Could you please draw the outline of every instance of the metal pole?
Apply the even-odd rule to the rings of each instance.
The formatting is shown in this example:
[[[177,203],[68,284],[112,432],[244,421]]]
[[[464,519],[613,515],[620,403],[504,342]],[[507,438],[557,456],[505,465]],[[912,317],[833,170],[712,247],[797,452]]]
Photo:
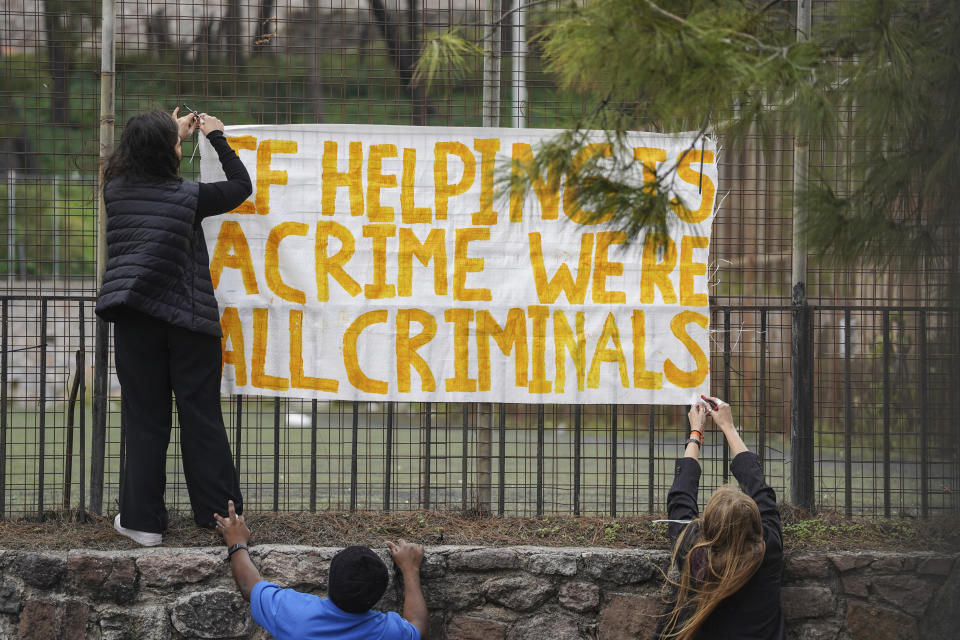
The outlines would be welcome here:
[[[521,5],[524,0],[515,0],[517,6],[514,20],[513,35],[513,50],[512,54],[513,68],[513,103],[512,126],[516,128],[526,128],[527,93],[526,76],[526,60],[527,50],[525,16],[526,8]]]
[[[809,161],[809,142],[804,136],[796,135],[794,139],[793,196],[792,297],[791,388],[791,494],[794,503],[806,509],[812,509],[814,505],[814,468],[812,342],[811,316],[806,292],[807,250],[803,232],[804,220],[798,204],[799,193],[806,187]],[[797,39],[802,42],[809,37],[812,25],[811,12],[811,0],[799,0],[797,4]]]
[[[52,275],[55,277],[61,275],[60,270],[61,259],[60,252],[60,240],[61,236],[59,226],[59,218],[60,214],[59,207],[59,178],[57,174],[53,175],[53,227],[52,232],[53,254],[53,262]]]
[[[7,170],[7,207],[8,229],[7,244],[8,278],[12,284],[19,270],[17,258],[16,225],[16,218],[15,214],[16,208],[15,192],[16,184],[16,174],[15,170]]]
[[[485,28],[484,37],[483,82],[482,107],[483,127],[499,127],[500,101],[501,40],[500,21],[502,14],[501,0],[490,0],[489,5],[490,9],[489,22]]]
[[[489,7],[490,12],[484,34],[483,87],[482,102],[482,127],[499,127],[500,95],[501,41],[500,21],[502,14],[501,0],[491,0]],[[477,508],[483,513],[489,513],[491,506],[492,482],[492,432],[495,427],[494,403],[482,403],[476,410],[477,419]]]
[[[115,54],[115,11],[114,0],[102,0],[102,41],[100,115],[100,189],[97,242],[97,285],[98,291],[102,282],[107,260],[106,245],[106,212],[102,194],[102,179],[105,160],[113,150],[114,142]],[[102,514],[107,412],[108,374],[108,347],[109,331],[106,322],[97,317],[94,347],[94,389],[93,393],[90,480],[90,511]]]
[[[921,309],[918,315],[918,333],[919,402],[920,422],[919,426],[920,434],[920,491],[921,517],[925,519],[929,516],[929,489],[928,422],[929,418],[928,407],[928,380],[927,343],[927,320],[926,311]]]
[[[494,403],[479,403],[475,408],[474,415],[476,415],[477,435],[476,455],[477,461],[477,495],[475,508],[479,513],[488,514],[492,508],[492,434],[496,426],[496,420],[497,414]]]

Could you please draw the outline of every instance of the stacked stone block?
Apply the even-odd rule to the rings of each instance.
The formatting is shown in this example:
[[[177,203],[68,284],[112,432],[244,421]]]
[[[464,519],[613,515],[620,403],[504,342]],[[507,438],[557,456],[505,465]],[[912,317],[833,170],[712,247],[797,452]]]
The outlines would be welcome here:
[[[431,614],[431,640],[618,640],[650,638],[663,611],[663,572],[670,561],[667,551],[520,547],[501,548],[430,547],[421,570],[424,592]],[[269,637],[250,617],[249,608],[235,588],[223,548],[207,549],[159,549],[106,552],[81,551],[57,552],[0,551],[0,638],[27,640],[234,638],[264,640]],[[960,624],[960,559],[959,554],[852,552],[810,552],[788,556],[784,575],[783,606],[791,639],[874,640],[953,639]],[[252,547],[252,556],[265,580],[324,596],[329,562],[338,549],[265,545]],[[390,585],[378,608],[400,612],[402,587],[398,573],[392,572]],[[390,567],[387,550],[379,551]]]

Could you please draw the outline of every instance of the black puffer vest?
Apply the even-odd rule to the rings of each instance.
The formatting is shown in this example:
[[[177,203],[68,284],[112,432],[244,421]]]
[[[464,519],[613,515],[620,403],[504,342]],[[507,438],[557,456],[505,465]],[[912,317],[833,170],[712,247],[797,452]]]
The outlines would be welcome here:
[[[201,225],[196,218],[199,190],[199,183],[183,180],[171,180],[163,182],[129,182],[122,177],[109,181],[104,190],[107,218],[108,261],[95,312],[107,321],[121,320],[125,310],[138,311],[179,327],[220,337],[219,312],[211,281],[207,249]]]

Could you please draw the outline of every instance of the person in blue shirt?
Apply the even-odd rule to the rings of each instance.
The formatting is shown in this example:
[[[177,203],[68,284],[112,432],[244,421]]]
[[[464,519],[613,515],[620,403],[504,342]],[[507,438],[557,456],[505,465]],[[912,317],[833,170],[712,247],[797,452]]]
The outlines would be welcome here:
[[[233,576],[244,598],[249,600],[253,619],[278,640],[423,640],[427,637],[429,617],[421,587],[419,572],[424,553],[422,546],[401,540],[397,543],[387,542],[396,565],[402,573],[404,588],[403,617],[394,612],[371,611],[372,607],[380,600],[388,585],[388,569],[379,556],[367,547],[350,546],[337,553],[331,561],[328,578],[328,599],[283,588],[262,579],[248,553],[249,531],[242,515],[237,515],[234,504],[229,501],[227,518],[215,513],[215,519],[227,545]]]

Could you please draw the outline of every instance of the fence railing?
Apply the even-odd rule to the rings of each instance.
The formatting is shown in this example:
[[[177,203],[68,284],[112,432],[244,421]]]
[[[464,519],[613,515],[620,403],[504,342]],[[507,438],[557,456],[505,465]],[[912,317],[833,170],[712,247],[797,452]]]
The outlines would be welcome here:
[[[223,410],[248,509],[277,511],[438,509],[510,515],[561,513],[618,516],[661,511],[684,436],[685,407],[654,406],[332,402],[237,396],[223,398]],[[960,315],[956,309],[898,306],[813,306],[815,478],[817,508],[877,516],[938,515],[960,511],[960,439],[955,417],[960,409]],[[103,460],[92,460],[90,401],[94,297],[86,295],[0,295],[0,512],[4,517],[41,516],[49,510],[84,510],[92,487],[102,487],[103,512],[113,511],[122,473],[125,428],[119,410],[120,390],[111,371],[107,371],[109,395]],[[762,457],[768,480],[781,498],[790,501],[790,306],[712,306],[712,382],[714,393],[730,400],[746,443]],[[728,481],[729,453],[719,433],[709,433],[702,458],[705,485]],[[167,506],[172,509],[190,509],[178,454],[168,457]],[[176,428],[171,446],[180,447]]]

